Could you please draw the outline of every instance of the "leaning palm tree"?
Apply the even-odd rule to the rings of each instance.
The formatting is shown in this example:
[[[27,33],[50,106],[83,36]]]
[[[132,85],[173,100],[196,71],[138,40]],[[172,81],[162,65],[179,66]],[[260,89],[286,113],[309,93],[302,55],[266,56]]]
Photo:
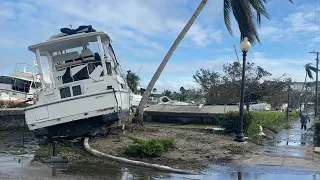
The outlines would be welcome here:
[[[312,66],[311,67],[311,63],[308,63],[304,66],[305,70],[305,78],[304,83],[301,90],[299,97],[299,106],[301,109],[301,97],[303,93],[305,86],[306,88],[307,78],[313,79],[313,72],[315,73],[320,70],[316,70],[318,69],[316,68]]]
[[[232,31],[230,18],[231,10],[238,24],[241,35],[239,36],[241,41],[245,36],[250,40],[253,45],[257,40],[260,44],[260,40],[256,28],[256,24],[260,25],[262,15],[269,19],[269,16],[265,8],[266,0],[224,0],[224,21],[227,28],[232,36]],[[202,0],[200,4],[186,25],[180,33],[177,38],[172,45],[149,83],[147,88],[139,104],[138,110],[133,121],[142,123],[143,111],[146,105],[148,97],[149,97],[154,86],[161,74],[170,58],[179,44],[187,33],[206,4],[208,0]],[[256,16],[257,21],[253,20]],[[289,0],[291,2],[293,1]]]
[[[303,91],[305,87],[307,82],[305,81],[307,81],[307,77],[311,79],[313,79],[313,72],[315,73],[317,72],[317,68],[316,68],[312,66],[311,67],[311,63],[309,63],[304,66],[305,70],[305,78],[303,86],[301,90],[301,94],[302,92]]]
[[[200,4],[186,25],[180,33],[172,45],[159,66],[148,85],[146,90],[139,104],[138,109],[133,120],[133,121],[142,125],[143,113],[143,111],[147,103],[147,101],[156,82],[160,76],[170,58],[179,44],[187,33],[206,4],[208,0],[202,0]]]

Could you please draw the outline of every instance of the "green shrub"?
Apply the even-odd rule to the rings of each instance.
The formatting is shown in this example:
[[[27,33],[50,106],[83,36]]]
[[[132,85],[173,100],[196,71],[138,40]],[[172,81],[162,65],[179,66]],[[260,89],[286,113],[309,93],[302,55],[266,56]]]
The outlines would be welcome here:
[[[259,125],[267,129],[272,129],[277,126],[279,126],[283,123],[286,122],[286,113],[284,112],[270,112],[260,111],[262,112],[255,111],[251,112],[246,111],[244,115],[244,132],[247,136],[251,136],[257,134],[259,131]],[[238,126],[239,112],[228,112],[226,116],[224,121],[220,125],[228,131],[235,132],[238,130]]]
[[[227,113],[222,122],[221,120],[221,127],[225,128],[226,131],[235,132],[238,130],[239,114],[239,112],[235,111],[231,111]],[[252,119],[253,118],[251,113],[247,111],[245,111],[244,116],[244,128],[248,127],[251,123]],[[246,129],[245,130],[246,132]]]
[[[156,139],[146,140],[134,137],[129,137],[133,142],[133,144],[125,148],[125,154],[135,157],[159,157],[164,153],[175,147],[175,143],[173,140],[167,139]]]
[[[298,112],[295,110],[291,110],[293,111],[289,113],[289,116],[293,118],[298,118],[299,116]]]

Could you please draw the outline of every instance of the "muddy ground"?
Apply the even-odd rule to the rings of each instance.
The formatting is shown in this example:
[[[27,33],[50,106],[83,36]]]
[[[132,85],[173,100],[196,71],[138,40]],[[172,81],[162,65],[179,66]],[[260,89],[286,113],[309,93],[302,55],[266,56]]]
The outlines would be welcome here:
[[[105,137],[100,137],[92,139],[89,142],[90,146],[95,149],[108,154],[124,157],[134,160],[138,160],[146,162],[164,165],[176,168],[194,170],[201,170],[214,163],[225,163],[243,158],[249,158],[263,147],[250,143],[243,144],[234,141],[234,137],[230,135],[215,134],[206,132],[204,130],[194,129],[185,129],[156,126],[149,123],[144,130],[140,131],[136,130],[132,132],[125,130],[125,134],[121,133],[118,135],[108,135]],[[124,148],[133,143],[127,136],[132,136],[145,139],[153,139],[157,138],[172,139],[176,142],[176,147],[169,152],[165,153],[162,157],[156,158],[135,158],[129,157],[124,154]]]
[[[91,147],[102,152],[135,160],[164,165],[176,168],[195,170],[201,170],[214,163],[226,163],[231,161],[250,157],[263,147],[250,143],[242,144],[234,141],[234,137],[230,135],[214,134],[206,132],[202,129],[193,129],[191,128],[181,129],[176,126],[172,128],[165,126],[164,127],[152,124],[147,124],[144,131],[138,130],[131,131],[127,130],[120,132],[115,135],[110,134],[102,137],[91,138],[89,142]],[[34,139],[30,131],[24,131],[24,138],[25,140],[24,147],[22,142],[23,130],[16,130],[12,131],[0,131],[0,153],[19,154],[34,154],[39,157],[49,157],[52,153],[52,145],[43,140]],[[176,142],[176,147],[172,150],[159,158],[137,158],[127,157],[124,153],[124,147],[133,143],[126,137],[131,136],[147,139],[161,138],[172,139]],[[59,142],[59,149],[58,154],[71,163],[94,162],[109,161],[106,159],[96,158],[85,151],[81,140],[76,142]]]

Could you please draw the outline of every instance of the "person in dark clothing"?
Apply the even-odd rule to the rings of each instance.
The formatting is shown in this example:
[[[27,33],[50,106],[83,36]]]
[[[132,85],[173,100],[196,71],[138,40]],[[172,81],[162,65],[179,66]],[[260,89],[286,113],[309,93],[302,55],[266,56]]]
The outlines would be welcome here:
[[[303,112],[300,110],[299,117],[300,115],[301,129],[302,134],[304,130],[305,135],[307,131],[307,129],[306,124],[307,126],[307,123],[308,119],[310,123],[310,119],[307,113]]]

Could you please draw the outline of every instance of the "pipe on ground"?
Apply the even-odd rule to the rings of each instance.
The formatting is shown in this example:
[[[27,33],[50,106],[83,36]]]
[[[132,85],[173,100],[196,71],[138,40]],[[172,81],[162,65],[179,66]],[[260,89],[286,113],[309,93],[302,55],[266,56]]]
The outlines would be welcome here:
[[[102,152],[96,150],[90,147],[89,142],[89,137],[86,137],[84,141],[84,147],[86,151],[93,155],[98,157],[102,157],[110,159],[117,162],[131,164],[131,165],[135,165],[143,167],[151,168],[156,170],[165,171],[173,173],[186,174],[196,174],[194,173],[189,171],[172,168],[171,167],[154,164],[131,160],[125,158],[113,156],[113,155],[106,154]]]

